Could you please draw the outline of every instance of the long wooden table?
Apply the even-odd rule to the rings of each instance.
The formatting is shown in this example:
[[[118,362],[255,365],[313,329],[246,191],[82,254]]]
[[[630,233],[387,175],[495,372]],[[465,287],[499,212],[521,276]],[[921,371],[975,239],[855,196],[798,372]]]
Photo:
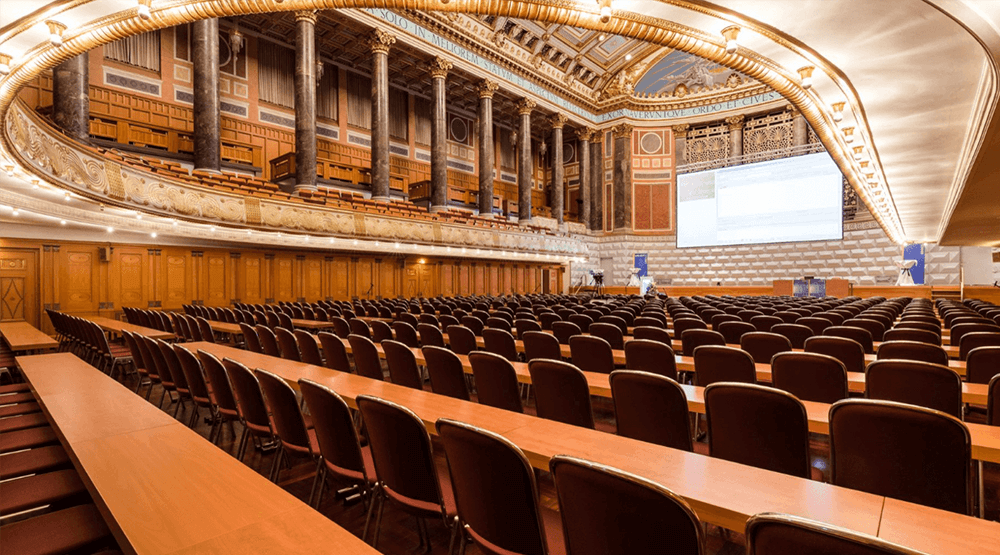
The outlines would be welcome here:
[[[373,555],[378,552],[339,526],[106,375],[70,353],[17,357],[17,363],[124,552],[156,555],[178,553],[246,553],[253,552],[340,553]]]
[[[16,352],[44,350],[54,349],[59,346],[59,342],[28,323],[23,321],[16,322],[0,322],[0,335],[6,342],[11,349]]]
[[[172,333],[141,326],[106,317],[94,316],[82,316],[82,318],[98,325],[102,330],[116,334],[121,334],[122,331],[127,331],[145,336],[153,339],[170,340],[175,339],[175,335]]]

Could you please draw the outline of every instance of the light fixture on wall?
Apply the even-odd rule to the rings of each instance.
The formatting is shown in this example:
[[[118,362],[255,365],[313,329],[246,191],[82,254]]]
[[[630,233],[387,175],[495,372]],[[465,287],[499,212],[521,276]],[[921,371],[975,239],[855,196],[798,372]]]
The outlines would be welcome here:
[[[844,119],[843,113],[846,103],[842,101],[840,102],[836,102],[831,105],[832,113],[832,118],[834,122],[840,122]]]
[[[8,54],[0,53],[0,75],[6,75],[10,73],[10,65],[12,60],[12,56]]]
[[[324,64],[321,60],[317,59],[316,64],[316,86],[319,86],[324,74]]]
[[[49,40],[52,46],[59,47],[63,45],[63,34],[67,28],[66,25],[60,22],[52,20],[46,20],[46,24],[49,30]]]
[[[612,13],[612,0],[598,0],[598,5],[600,9],[600,19],[602,23],[606,23],[610,20]]]
[[[238,24],[230,31],[229,42],[230,50],[232,50],[234,62],[237,58],[239,53],[241,52],[245,42],[243,34],[238,30]]]
[[[137,14],[141,19],[145,20],[149,20],[151,17],[151,4],[152,0],[138,0]]]
[[[722,29],[721,34],[726,40],[726,44],[725,48],[727,54],[734,54],[737,50],[739,46],[737,39],[741,29],[739,26],[733,25]]]
[[[812,87],[813,83],[812,75],[815,69],[814,66],[803,66],[797,70],[800,76],[800,84],[802,88],[807,90]]]

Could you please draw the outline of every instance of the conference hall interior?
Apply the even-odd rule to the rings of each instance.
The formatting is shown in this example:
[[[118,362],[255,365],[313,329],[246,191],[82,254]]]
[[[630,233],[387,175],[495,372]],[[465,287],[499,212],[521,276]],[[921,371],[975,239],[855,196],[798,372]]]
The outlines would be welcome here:
[[[1000,555],[1000,2],[985,0],[2,0],[0,21],[0,552],[13,555],[292,553],[384,554]]]

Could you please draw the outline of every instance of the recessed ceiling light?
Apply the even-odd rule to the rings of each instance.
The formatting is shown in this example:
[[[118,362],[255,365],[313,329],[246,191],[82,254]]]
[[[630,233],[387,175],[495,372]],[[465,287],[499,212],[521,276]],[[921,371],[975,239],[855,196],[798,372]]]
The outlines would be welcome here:
[[[625,57],[626,61],[630,61],[632,59],[632,55],[629,53],[630,54],[626,54]]]
[[[599,41],[604,41],[606,38],[607,37],[603,34],[600,34],[598,38]]]
[[[17,208],[13,208],[12,215],[14,216],[18,216],[19,214],[19,209]]]
[[[60,223],[62,225],[67,225],[67,221],[65,220],[61,220]]]
[[[106,230],[108,233],[112,233],[114,232],[114,228],[110,226],[109,225],[106,229]]]
[[[153,232],[150,234],[151,238],[155,238],[157,237],[157,233],[155,232]]]

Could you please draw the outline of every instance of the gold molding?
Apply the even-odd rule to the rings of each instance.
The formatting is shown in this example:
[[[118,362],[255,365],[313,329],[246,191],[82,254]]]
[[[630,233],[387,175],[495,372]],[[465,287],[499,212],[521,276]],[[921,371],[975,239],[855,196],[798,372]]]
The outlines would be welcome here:
[[[373,53],[389,54],[388,53],[391,47],[397,41],[396,36],[381,29],[375,28],[366,39],[365,43]]]
[[[631,138],[634,126],[628,123],[622,123],[612,127],[611,130],[615,139],[624,138]]]
[[[440,56],[436,56],[429,64],[429,71],[432,78],[446,79],[448,73],[453,67],[453,63]]]
[[[530,115],[537,105],[535,101],[527,98],[523,98],[516,103],[516,110],[519,115]]]
[[[579,141],[589,143],[596,132],[596,129],[589,127],[584,127],[576,129],[576,135]]]
[[[549,116],[548,121],[550,125],[553,129],[557,128],[562,129],[569,120],[569,118],[564,114],[558,112]]]
[[[480,99],[487,98],[491,99],[499,88],[499,84],[495,81],[484,79],[476,85],[476,91]]]
[[[295,21],[307,21],[313,24],[317,23],[318,15],[318,10],[299,10],[295,12]]]
[[[691,127],[691,124],[678,124],[671,127],[673,133],[675,137],[686,138],[687,134]]]

